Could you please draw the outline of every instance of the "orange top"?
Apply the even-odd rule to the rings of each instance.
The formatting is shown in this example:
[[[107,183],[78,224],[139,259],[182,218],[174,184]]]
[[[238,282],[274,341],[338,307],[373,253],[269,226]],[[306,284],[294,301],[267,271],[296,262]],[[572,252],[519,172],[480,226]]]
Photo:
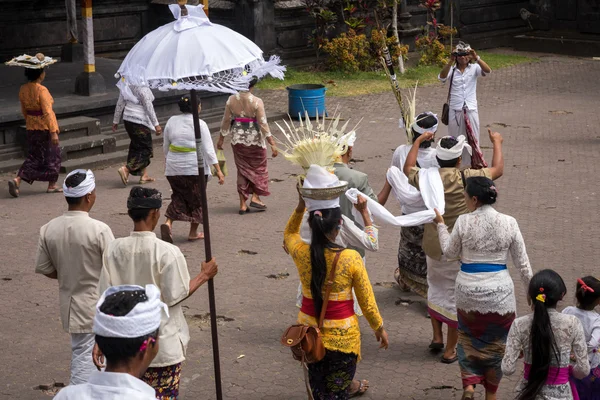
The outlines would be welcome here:
[[[47,130],[51,133],[59,133],[59,129],[56,117],[52,107],[54,102],[52,97],[46,87],[38,83],[29,82],[21,86],[19,96],[22,113],[25,119],[27,130]]]

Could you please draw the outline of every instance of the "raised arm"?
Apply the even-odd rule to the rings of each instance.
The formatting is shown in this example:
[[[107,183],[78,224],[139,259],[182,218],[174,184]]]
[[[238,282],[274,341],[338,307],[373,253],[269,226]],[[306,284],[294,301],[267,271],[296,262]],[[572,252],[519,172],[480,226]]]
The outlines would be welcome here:
[[[382,205],[385,205],[388,199],[392,188],[386,178],[384,186],[377,196],[378,203]]]
[[[501,134],[496,132],[492,132],[488,127],[488,132],[490,140],[493,146],[493,151],[492,166],[489,168],[491,173],[491,179],[494,180],[501,177],[503,175],[504,167],[504,160],[502,150],[502,145],[503,139]]]
[[[303,199],[299,194],[299,203],[289,219],[284,231],[284,249],[293,257],[294,257],[298,249],[306,244],[302,240],[300,233],[300,228],[305,210],[305,204]]]
[[[432,140],[434,137],[434,133],[430,132],[426,132],[421,135],[416,139],[411,148],[407,156],[403,169],[404,174],[409,177],[411,169],[416,166],[418,154],[419,147],[422,142],[428,140]]]
[[[501,365],[502,372],[506,375],[512,375],[516,370],[517,362],[523,350],[523,345],[521,340],[521,336],[518,323],[513,323],[509,331],[507,339],[505,353]],[[526,336],[524,340],[528,340],[528,336]]]
[[[456,63],[456,57],[452,54],[449,61],[448,62],[443,68],[440,73],[438,77],[440,81],[445,82],[453,65]]]
[[[530,281],[533,274],[529,259],[526,250],[525,244],[517,222],[514,219],[512,225],[513,235],[513,239],[509,249],[514,266],[518,269],[524,286],[527,290]]]

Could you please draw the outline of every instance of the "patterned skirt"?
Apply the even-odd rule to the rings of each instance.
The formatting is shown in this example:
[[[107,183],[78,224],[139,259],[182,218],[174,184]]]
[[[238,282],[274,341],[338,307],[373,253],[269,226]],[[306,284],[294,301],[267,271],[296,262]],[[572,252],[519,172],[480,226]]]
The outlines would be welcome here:
[[[422,242],[424,226],[416,226],[412,227],[401,227],[400,240],[398,252],[398,267],[395,272],[395,278],[400,286],[406,285],[410,290],[424,298],[427,298],[427,292],[428,288],[427,281],[427,266],[425,254],[422,248]]]
[[[467,312],[458,308],[458,330],[459,336],[457,352],[459,359],[463,387],[476,384],[483,384],[487,392],[495,393],[502,377],[501,363],[505,352],[507,336],[515,317],[515,312],[503,315],[495,313],[487,313],[483,314],[475,311]]]
[[[184,221],[198,224],[202,223],[202,207],[199,177],[196,175],[191,175],[187,176],[166,176],[172,190],[171,201],[168,207],[165,216],[170,219],[176,221]]]
[[[247,199],[253,193],[259,196],[266,196],[270,195],[268,188],[267,154],[265,149],[257,145],[248,146],[241,144],[232,145],[235,163],[237,170],[237,191]]]
[[[130,174],[137,176],[141,176],[144,169],[150,164],[150,160],[153,156],[152,130],[146,126],[128,121],[124,121],[124,125],[131,141],[130,142],[127,163],[127,168]]]
[[[18,176],[24,181],[31,184],[35,181],[57,182],[61,164],[61,151],[60,147],[51,144],[49,131],[31,130],[27,130],[28,155],[18,172]]]
[[[585,378],[580,380],[575,378],[575,383],[580,400],[600,400],[600,366],[599,366],[591,370],[590,374]]]
[[[143,381],[155,389],[156,398],[159,400],[176,400],[179,394],[179,387],[181,371],[181,363],[163,367],[149,367],[142,378]]]
[[[309,380],[313,395],[315,400],[347,400],[349,397],[349,391],[356,371],[357,361],[357,355],[353,354],[327,350],[325,357],[320,362],[308,365],[309,373]]]

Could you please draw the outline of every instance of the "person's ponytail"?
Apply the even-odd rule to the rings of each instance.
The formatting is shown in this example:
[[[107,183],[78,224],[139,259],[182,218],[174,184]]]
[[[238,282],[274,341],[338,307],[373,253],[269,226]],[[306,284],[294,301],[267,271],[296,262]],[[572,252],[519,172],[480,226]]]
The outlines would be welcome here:
[[[338,227],[341,216],[341,211],[339,207],[334,209],[318,210],[310,213],[309,218],[309,224],[312,231],[312,235],[310,249],[311,273],[311,293],[315,308],[315,316],[319,317],[323,303],[323,298],[322,289],[326,279],[327,269],[327,265],[325,255],[325,248],[338,247],[328,239],[327,235],[333,232]]]

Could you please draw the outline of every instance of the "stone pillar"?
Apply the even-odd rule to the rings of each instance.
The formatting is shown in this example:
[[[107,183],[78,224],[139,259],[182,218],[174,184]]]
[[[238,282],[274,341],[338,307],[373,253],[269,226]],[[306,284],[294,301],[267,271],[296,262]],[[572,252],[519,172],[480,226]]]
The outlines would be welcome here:
[[[77,4],[76,0],[65,0],[65,5],[67,21],[67,38],[68,42],[61,47],[61,62],[72,62],[83,61],[83,46],[78,41],[77,14]]]
[[[82,0],[82,14],[83,36],[84,62],[84,71],[76,78],[75,89],[75,93],[81,95],[89,96],[97,94],[101,94],[105,92],[105,85],[103,77],[96,71],[95,64],[93,23],[92,6],[92,0]]]
[[[422,28],[412,26],[411,22],[412,16],[408,10],[407,1],[409,0],[399,0],[399,4],[398,27],[398,34],[400,38],[410,38],[422,32]]]
[[[262,49],[264,53],[269,53],[276,49],[276,37],[274,19],[275,21],[275,13],[274,0],[254,0],[253,14],[254,26],[254,37],[253,41]]]

